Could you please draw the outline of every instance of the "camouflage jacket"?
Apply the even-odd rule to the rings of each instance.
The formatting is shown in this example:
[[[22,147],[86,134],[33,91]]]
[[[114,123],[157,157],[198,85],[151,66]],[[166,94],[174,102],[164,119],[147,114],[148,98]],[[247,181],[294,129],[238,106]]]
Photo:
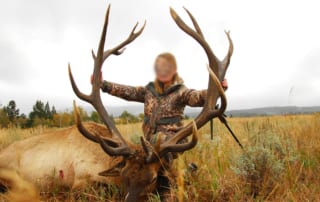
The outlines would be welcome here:
[[[135,87],[123,85],[105,81],[102,86],[102,90],[112,95],[126,100],[144,103],[144,114],[145,116],[143,126],[143,131],[146,139],[150,141],[154,134],[161,132],[167,135],[172,135],[184,126],[182,122],[184,110],[186,105],[193,107],[200,107],[204,105],[207,92],[206,90],[198,91],[192,89],[188,89],[183,83],[182,81],[176,82],[161,94],[158,93],[155,89],[155,83],[151,82],[144,87]]]

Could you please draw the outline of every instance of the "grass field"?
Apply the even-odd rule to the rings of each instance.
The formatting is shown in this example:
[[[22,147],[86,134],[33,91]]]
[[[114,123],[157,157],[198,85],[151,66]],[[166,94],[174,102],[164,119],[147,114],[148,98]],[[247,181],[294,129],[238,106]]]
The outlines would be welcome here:
[[[210,140],[209,126],[207,125],[199,131],[200,140],[196,148],[181,155],[175,162],[178,172],[177,186],[171,190],[181,201],[267,201],[320,201],[320,113],[311,115],[295,115],[246,118],[229,118],[230,124],[244,146],[246,151],[242,151],[222,124],[215,120],[214,139]],[[42,193],[44,201],[114,201],[118,192],[114,187],[107,190],[100,187],[89,187],[84,190],[68,192],[60,192],[56,190],[49,194]],[[37,128],[32,130],[10,129],[0,129],[0,150],[15,141],[56,129]],[[120,125],[119,128],[123,134],[126,134],[128,139],[135,141],[142,135],[142,131],[136,129],[141,127],[139,123],[132,125]],[[187,165],[191,162],[197,163],[199,169],[194,172],[187,171]],[[152,196],[148,201],[159,201],[157,196]]]

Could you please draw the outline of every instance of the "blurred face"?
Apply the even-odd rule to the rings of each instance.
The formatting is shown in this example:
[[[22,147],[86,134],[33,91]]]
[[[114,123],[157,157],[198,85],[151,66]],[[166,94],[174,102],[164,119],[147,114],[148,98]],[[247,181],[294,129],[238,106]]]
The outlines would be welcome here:
[[[176,73],[176,71],[169,62],[169,61],[162,57],[158,57],[155,62],[155,67],[156,79],[161,82],[163,83],[167,83],[172,81],[174,76]]]

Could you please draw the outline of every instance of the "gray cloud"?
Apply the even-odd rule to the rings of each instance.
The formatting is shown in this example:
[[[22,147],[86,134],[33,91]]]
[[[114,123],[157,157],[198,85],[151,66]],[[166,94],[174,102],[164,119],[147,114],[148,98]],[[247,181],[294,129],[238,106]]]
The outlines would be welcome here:
[[[291,79],[292,84],[292,88],[290,89],[289,96],[290,101],[298,103],[301,105],[318,105],[320,102],[320,49],[316,49],[309,51],[299,65],[297,71],[293,75]]]
[[[199,2],[183,0],[179,1],[163,0],[159,1],[141,0],[109,0],[112,5],[106,48],[113,46],[125,39],[135,23],[147,20],[147,26],[142,36],[129,46],[123,56],[110,58],[106,63],[104,69],[104,77],[109,80],[130,85],[144,85],[153,78],[152,66],[154,58],[160,52],[171,51],[176,54],[179,66],[179,72],[183,77],[187,86],[198,89],[206,88],[207,76],[205,66],[207,59],[201,47],[193,40],[176,27],[169,14],[169,4],[173,6],[186,21],[190,23],[182,8],[183,4],[190,9],[199,21],[206,37],[217,55],[222,58],[226,52],[228,45],[223,29],[230,29],[235,45],[235,50],[227,76],[230,84],[228,95],[230,109],[277,105],[314,105],[319,103],[319,73],[320,43],[318,39],[320,32],[318,26],[319,13],[316,5],[289,1],[278,1],[258,2],[253,0],[213,2],[208,0]],[[41,0],[10,0],[0,7],[0,103],[5,103],[14,98],[24,111],[28,111],[36,99],[48,100],[62,108],[70,107],[72,101],[75,97],[71,89],[66,72],[67,62],[71,62],[73,70],[80,88],[88,92],[90,87],[88,80],[92,67],[90,49],[96,50],[101,30],[107,2],[99,0],[84,1],[68,0],[45,1]],[[127,102],[104,95],[107,105],[127,105]],[[293,88],[291,96],[288,92]],[[299,17],[295,13],[302,13]]]
[[[16,47],[14,43],[12,43],[9,41],[4,41],[2,37],[0,40],[0,81],[11,85],[17,85],[22,84],[27,81],[28,73],[30,69],[27,64],[24,55],[19,49],[19,47]]]

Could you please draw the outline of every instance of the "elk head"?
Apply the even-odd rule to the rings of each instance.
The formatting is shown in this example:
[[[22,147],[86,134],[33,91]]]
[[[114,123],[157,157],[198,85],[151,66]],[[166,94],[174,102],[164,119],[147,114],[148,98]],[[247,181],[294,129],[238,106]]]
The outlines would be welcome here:
[[[197,128],[201,127],[211,119],[220,115],[226,110],[226,98],[220,82],[223,78],[231,57],[232,51],[232,43],[228,33],[227,34],[230,44],[229,53],[225,60],[221,62],[215,57],[209,46],[206,42],[197,23],[189,11],[187,11],[195,27],[196,31],[194,31],[183,22],[173,9],[171,9],[171,16],[180,28],[199,42],[207,54],[209,59],[209,64],[208,68],[209,74],[209,80],[207,100],[203,109],[196,119],[181,130],[175,135],[169,139],[161,138],[160,134],[157,143],[153,145],[141,136],[141,145],[134,145],[127,142],[120,133],[112,121],[103,105],[100,95],[100,74],[104,61],[111,55],[120,55],[124,52],[124,47],[136,39],[143,31],[145,25],[135,33],[138,23],[135,25],[127,39],[114,48],[104,51],[110,8],[110,5],[107,10],[98,50],[97,55],[92,51],[94,63],[92,91],[90,95],[83,94],[78,88],[75,82],[69,64],[69,75],[72,87],[78,98],[91,104],[98,112],[103,122],[111,133],[113,137],[103,137],[103,134],[96,136],[84,127],[81,121],[75,105],[76,119],[77,126],[81,134],[88,139],[100,144],[102,148],[109,156],[122,157],[122,161],[114,167],[106,171],[101,172],[100,175],[107,176],[120,176],[122,182],[127,192],[125,201],[138,201],[142,196],[152,192],[156,188],[158,173],[165,163],[170,163],[163,159],[169,152],[182,152],[193,148],[197,143]],[[192,134],[191,140],[186,143],[178,144],[179,141],[186,138]],[[216,100],[221,96],[221,108],[215,109]]]

